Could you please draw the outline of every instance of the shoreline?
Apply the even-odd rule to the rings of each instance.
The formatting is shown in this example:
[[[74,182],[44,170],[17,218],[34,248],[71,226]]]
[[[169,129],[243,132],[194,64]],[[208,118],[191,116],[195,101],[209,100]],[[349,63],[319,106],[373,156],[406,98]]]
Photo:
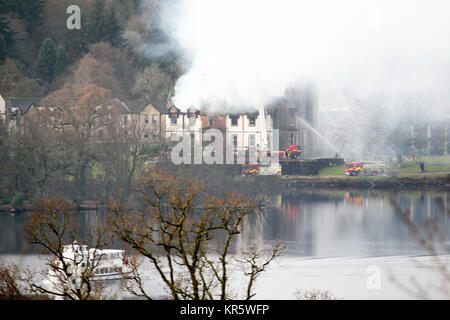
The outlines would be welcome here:
[[[313,190],[381,190],[404,191],[424,190],[435,191],[450,191],[450,173],[438,175],[419,175],[399,177],[393,176],[382,176],[368,177],[362,176],[358,177],[338,176],[272,176],[269,180],[261,179],[262,176],[242,177],[238,177],[239,183],[250,184],[271,184],[275,182],[279,185],[279,192],[290,191]],[[8,204],[0,205],[0,214],[16,214],[33,211],[34,205],[32,202],[27,202],[19,210]],[[86,200],[75,207],[76,211],[86,211],[90,210],[95,211],[105,208],[104,204],[100,201]]]
[[[420,175],[399,177],[393,176],[382,176],[368,177],[362,176],[358,177],[338,176],[281,176],[281,188],[290,190],[295,189],[299,190],[304,188],[315,189],[360,189],[371,190],[375,189],[390,190],[423,190],[450,191],[450,173],[436,176],[430,175]]]

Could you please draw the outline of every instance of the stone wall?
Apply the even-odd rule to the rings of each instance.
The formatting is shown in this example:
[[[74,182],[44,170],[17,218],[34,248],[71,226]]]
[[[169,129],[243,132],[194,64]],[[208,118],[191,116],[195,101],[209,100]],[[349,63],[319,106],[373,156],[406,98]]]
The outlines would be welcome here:
[[[344,164],[344,159],[340,158],[318,158],[320,159],[296,160],[286,160],[280,161],[282,168],[282,175],[302,175],[304,176],[317,175],[321,169],[333,166],[339,166]]]

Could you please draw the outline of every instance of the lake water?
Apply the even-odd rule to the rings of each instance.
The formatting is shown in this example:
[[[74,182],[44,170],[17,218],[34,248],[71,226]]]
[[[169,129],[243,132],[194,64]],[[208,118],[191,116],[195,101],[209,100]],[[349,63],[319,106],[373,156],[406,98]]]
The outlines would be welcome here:
[[[254,239],[265,242],[280,240],[286,244],[286,254],[298,256],[336,257],[349,256],[362,256],[414,255],[424,253],[405,224],[394,210],[390,201],[394,201],[403,210],[409,210],[408,214],[415,225],[422,227],[427,221],[436,221],[447,241],[450,240],[450,192],[418,191],[411,192],[365,191],[319,191],[315,190],[281,194],[266,201],[264,212],[260,215],[253,216],[246,222],[243,237],[247,239]],[[32,251],[27,244],[21,229],[27,214],[14,215],[0,214],[0,254],[15,254]],[[106,214],[101,212],[90,211],[77,213],[78,223],[81,227],[81,237],[87,236],[88,227],[96,225]]]
[[[261,293],[257,296],[262,299],[292,299],[294,288],[305,287],[329,289],[344,298],[395,299],[402,296],[391,286],[385,286],[384,290],[368,291],[365,285],[366,278],[365,271],[368,266],[375,263],[380,266],[388,264],[390,269],[399,269],[400,275],[414,266],[406,264],[410,257],[427,257],[428,252],[421,247],[399,215],[394,209],[394,205],[398,206],[421,231],[428,231],[427,223],[434,221],[439,227],[443,240],[435,243],[439,253],[445,261],[450,261],[448,254],[442,248],[441,243],[450,244],[450,193],[434,191],[335,191],[316,190],[280,194],[267,200],[262,214],[249,217],[245,224],[240,240],[250,240],[268,244],[280,240],[285,244],[286,250],[281,265],[275,265],[272,270],[263,276],[258,284]],[[33,255],[33,250],[26,242],[21,230],[26,214],[12,216],[3,213],[0,217],[0,257],[24,257]],[[88,228],[104,218],[105,212],[83,212],[76,215],[81,227],[81,236],[86,235]],[[433,271],[421,269],[417,272],[411,269],[415,277],[439,280],[439,275]],[[274,286],[281,290],[279,284],[284,282],[286,287],[293,286],[290,291],[283,290],[279,292],[267,288]],[[345,290],[353,285],[360,289]],[[332,281],[323,282],[331,276]]]
[[[325,257],[415,255],[425,253],[414,238],[406,225],[392,207],[394,203],[404,211],[415,225],[425,232],[427,222],[435,221],[438,225],[447,242],[450,241],[450,194],[445,192],[400,192],[376,191],[311,191],[309,192],[298,192],[281,195],[272,201],[272,205],[268,205],[262,217],[251,227],[247,228],[247,232],[253,231],[251,237],[259,236],[265,240],[282,240],[287,248],[286,253],[290,255]]]

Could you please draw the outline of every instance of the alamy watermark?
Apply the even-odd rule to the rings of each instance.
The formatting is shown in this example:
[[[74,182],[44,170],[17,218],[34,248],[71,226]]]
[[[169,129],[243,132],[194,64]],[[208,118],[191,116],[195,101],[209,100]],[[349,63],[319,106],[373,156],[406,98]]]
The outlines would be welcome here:
[[[81,10],[79,6],[77,5],[69,5],[71,6],[67,7],[66,12],[69,16],[66,21],[66,25],[69,30],[80,30],[81,28]]]
[[[378,266],[374,265],[370,265],[366,270],[366,274],[370,274],[366,281],[366,285],[367,289],[372,290],[377,290],[381,289],[381,270]]]
[[[279,134],[277,129],[272,130],[267,143],[262,144],[261,141],[256,138],[261,136],[255,133],[241,132],[225,132],[225,138],[222,131],[215,129],[209,129],[204,132],[175,131],[170,133],[170,140],[173,142],[179,142],[171,149],[171,161],[175,164],[259,164],[267,165],[279,163]]]

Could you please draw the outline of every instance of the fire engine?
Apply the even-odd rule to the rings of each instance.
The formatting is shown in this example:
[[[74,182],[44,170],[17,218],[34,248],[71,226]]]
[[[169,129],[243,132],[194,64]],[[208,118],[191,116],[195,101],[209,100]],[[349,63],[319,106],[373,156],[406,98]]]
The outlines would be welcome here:
[[[258,175],[259,171],[259,167],[258,164],[244,164],[242,168],[242,175],[245,176]]]
[[[361,172],[363,169],[363,163],[361,162],[353,162],[349,163],[346,163],[345,166],[345,175],[354,176],[358,176]]]
[[[288,146],[284,146],[284,150],[282,151],[273,151],[274,153],[278,153],[279,159],[287,160],[288,159],[298,159],[300,158],[302,153],[301,146],[299,145],[290,145]],[[270,156],[270,152],[268,152],[269,157]]]
[[[366,175],[368,175],[375,176],[385,172],[385,167],[384,163],[368,162],[350,162],[345,164],[345,175],[356,176],[357,176],[362,172]]]

